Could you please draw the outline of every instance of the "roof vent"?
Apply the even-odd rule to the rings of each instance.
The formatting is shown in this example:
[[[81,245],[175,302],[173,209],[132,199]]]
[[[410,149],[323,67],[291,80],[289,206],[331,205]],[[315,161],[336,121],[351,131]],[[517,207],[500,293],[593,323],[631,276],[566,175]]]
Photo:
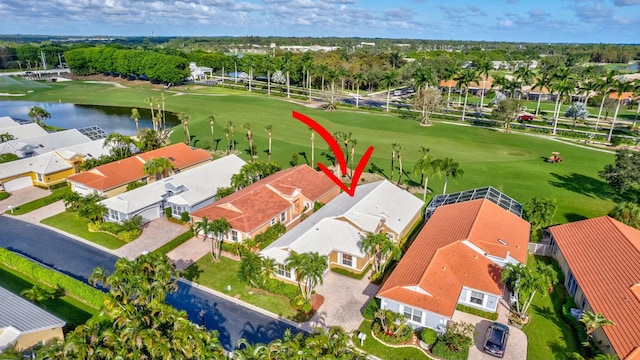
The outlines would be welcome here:
[[[170,156],[169,159],[169,160],[174,161],[175,161],[175,158],[174,158]]]
[[[442,269],[444,272],[446,270],[446,266],[443,266]]]
[[[640,301],[640,283],[639,283],[631,286],[630,289],[638,301]]]
[[[507,242],[499,238],[498,237],[498,242],[503,245],[507,246],[508,244]]]

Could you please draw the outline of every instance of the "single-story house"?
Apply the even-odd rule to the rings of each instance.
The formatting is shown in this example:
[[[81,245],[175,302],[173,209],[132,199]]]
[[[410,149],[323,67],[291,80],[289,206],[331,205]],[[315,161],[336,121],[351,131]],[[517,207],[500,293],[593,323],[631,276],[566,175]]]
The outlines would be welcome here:
[[[121,194],[101,201],[109,210],[103,220],[119,223],[139,214],[146,221],[153,220],[163,216],[165,207],[172,208],[172,215],[179,219],[184,211],[190,213],[212,203],[218,188],[231,186],[231,177],[240,172],[241,167],[245,165],[245,161],[234,155],[230,155],[211,162]]]
[[[15,125],[11,126],[7,126],[3,127],[0,124],[0,134],[8,134],[12,135],[14,139],[25,139],[44,136],[49,133],[41,127],[35,123],[29,123],[21,125],[20,123],[14,121]]]
[[[110,163],[70,176],[68,180],[71,185],[72,190],[82,195],[96,194],[105,197],[112,197],[124,193],[129,183],[140,181],[145,183],[153,181],[155,177],[144,174],[144,164],[152,159],[163,157],[168,159],[174,167],[169,172],[169,177],[176,174],[209,162],[213,159],[205,150],[194,148],[182,143],[178,143],[151,151],[137,154],[128,158]]]
[[[87,159],[94,158],[109,154],[109,148],[103,146],[104,140],[96,140],[89,142],[67,147],[39,155],[31,157],[0,164],[0,189],[10,192],[34,185],[45,187],[49,187],[62,182],[65,182],[68,177],[78,172],[80,164]]]
[[[295,281],[295,276],[291,270],[286,269],[285,262],[291,251],[299,253],[316,252],[328,258],[329,267],[337,267],[361,274],[367,267],[371,260],[362,248],[362,240],[370,233],[384,233],[397,242],[408,234],[412,227],[421,217],[421,210],[424,204],[421,200],[386,180],[373,183],[359,185],[353,197],[344,192],[260,252],[265,257],[274,259],[277,264],[275,276],[291,281]]]
[[[607,216],[602,216],[561,225],[553,226],[548,229],[554,254],[564,275],[564,284],[580,310],[603,314],[608,320],[614,321],[614,325],[604,326],[594,331],[593,336],[603,352],[617,355],[620,360],[640,360],[640,231]]]
[[[310,214],[313,210],[316,203],[327,203],[340,194],[340,188],[327,177],[324,173],[316,171],[307,165],[300,165],[295,167],[280,171],[239,190],[234,193],[192,213],[192,219],[194,223],[206,218],[211,221],[224,218],[230,223],[231,229],[224,240],[235,242],[250,238],[265,231],[268,227],[279,222],[289,228],[298,223],[303,214]]]
[[[26,350],[37,345],[42,345],[50,343],[55,340],[63,341],[64,337],[62,329],[65,324],[64,321],[46,311],[4,288],[0,287],[0,353],[10,348],[14,348],[18,351]]]
[[[489,312],[495,312],[503,292],[503,285],[500,279],[502,268],[508,263],[526,263],[527,259],[530,224],[514,213],[497,204],[488,198],[481,198],[438,206],[428,220],[392,273],[376,295],[381,301],[381,308],[391,310],[405,315],[412,327],[428,327],[443,332],[458,303]]]
[[[633,92],[623,92],[621,95],[621,104],[626,105],[628,105],[636,99],[636,97]],[[618,92],[613,92],[609,94],[608,98],[612,100],[618,101]]]
[[[47,153],[55,150],[61,148],[90,142],[92,140],[75,129],[71,129],[57,132],[49,133],[45,134],[47,135],[11,140],[0,144],[0,153],[12,153],[16,155],[20,158],[24,158],[31,157]]]
[[[485,96],[492,88],[494,79],[490,76],[485,79],[485,75],[481,75],[479,80],[470,83],[468,89],[469,93],[475,96],[481,96],[484,91]],[[448,92],[449,88],[455,89],[458,83],[456,80],[441,80],[439,84],[439,88],[441,91]]]

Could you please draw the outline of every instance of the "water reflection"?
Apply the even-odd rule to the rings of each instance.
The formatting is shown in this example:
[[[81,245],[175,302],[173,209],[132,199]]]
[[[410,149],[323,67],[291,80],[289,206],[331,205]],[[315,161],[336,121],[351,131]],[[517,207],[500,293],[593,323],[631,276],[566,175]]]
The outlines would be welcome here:
[[[34,106],[39,106],[46,110],[51,114],[51,118],[46,120],[47,125],[68,129],[75,128],[80,128],[93,125],[98,125],[108,133],[119,133],[125,135],[136,135],[136,128],[134,120],[130,118],[131,108],[89,105],[79,105],[63,103],[47,103],[24,101],[0,101],[0,116],[8,116],[16,119],[29,120],[28,112]],[[139,128],[152,128],[150,109],[138,108],[140,116],[139,123]],[[175,126],[178,122],[177,118],[171,113],[166,113],[167,126]]]

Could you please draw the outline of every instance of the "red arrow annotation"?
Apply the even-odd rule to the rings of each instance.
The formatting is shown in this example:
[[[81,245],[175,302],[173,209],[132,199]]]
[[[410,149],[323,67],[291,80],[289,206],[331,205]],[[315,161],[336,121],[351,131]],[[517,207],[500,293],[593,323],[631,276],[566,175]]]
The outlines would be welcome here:
[[[339,165],[342,176],[346,176],[347,166],[347,162],[340,146],[331,134],[321,125],[304,114],[292,111],[292,116],[310,127],[315,131],[327,142],[334,154]],[[330,179],[351,196],[354,196],[356,187],[359,179],[367,164],[375,148],[371,145],[366,151],[353,172],[351,182],[351,186],[349,187],[329,169],[323,164],[319,162],[317,165]]]

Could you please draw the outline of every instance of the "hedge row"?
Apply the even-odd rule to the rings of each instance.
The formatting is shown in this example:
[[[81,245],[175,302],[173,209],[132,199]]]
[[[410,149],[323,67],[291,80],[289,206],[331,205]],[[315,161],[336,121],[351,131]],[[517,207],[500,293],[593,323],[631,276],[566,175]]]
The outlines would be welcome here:
[[[65,294],[91,306],[97,309],[101,307],[106,297],[105,293],[86,284],[54,270],[46,268],[21,256],[3,248],[0,248],[0,262],[4,264],[8,267],[20,273],[34,281],[45,284],[53,288],[60,287],[65,291]]]
[[[495,321],[498,317],[498,313],[496,312],[489,312],[478,309],[468,306],[460,304],[459,303],[456,307],[456,311],[457,310],[474,315],[478,316]]]
[[[331,271],[336,273],[342,275],[355,279],[360,280],[368,273],[371,267],[370,263],[362,273],[357,273],[347,270],[343,268],[335,267],[331,268]]]
[[[154,254],[166,254],[193,237],[195,235],[191,229],[180,235],[168,242],[152,252]]]

